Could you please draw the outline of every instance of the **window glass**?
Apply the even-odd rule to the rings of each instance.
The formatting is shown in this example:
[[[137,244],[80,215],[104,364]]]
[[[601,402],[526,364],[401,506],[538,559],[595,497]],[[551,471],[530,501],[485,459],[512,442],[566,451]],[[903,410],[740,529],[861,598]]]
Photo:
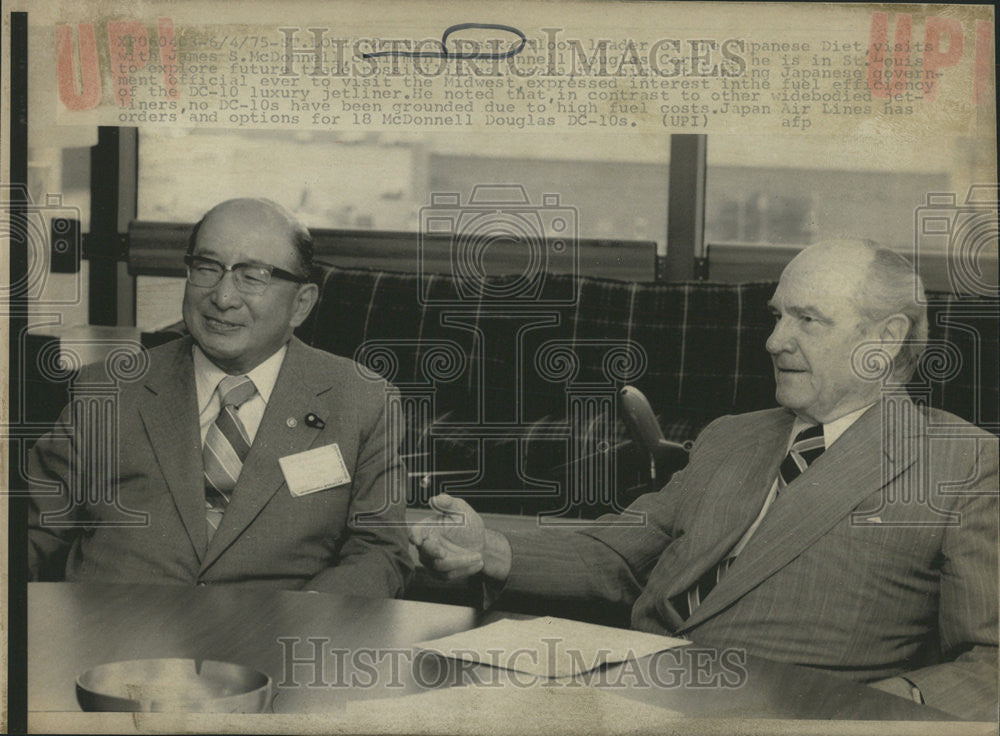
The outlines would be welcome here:
[[[905,141],[858,136],[850,137],[801,136],[709,136],[706,196],[706,242],[715,244],[804,246],[825,238],[863,237],[903,251],[913,250],[915,214],[931,193],[954,191],[963,200],[969,186],[984,177],[991,164],[966,138],[944,139],[936,149],[917,152],[908,148]]]
[[[353,136],[319,132],[199,130],[141,131],[140,148],[138,216],[141,220],[195,222],[215,203],[235,197],[267,196],[293,211],[310,227],[395,230],[416,228],[413,178],[416,143],[399,138],[369,134]]]
[[[669,137],[638,139],[606,134],[562,134],[501,130],[482,133],[331,132],[184,129],[142,132],[140,138],[139,219],[194,222],[214,203],[236,196],[266,196],[281,202],[313,227],[416,231],[420,226],[420,208],[429,204],[431,192],[459,192],[465,200],[476,184],[518,183],[534,205],[546,194],[558,194],[560,206],[576,208],[581,237],[654,240],[663,251],[666,241]],[[905,141],[868,137],[711,135],[708,141],[705,232],[708,243],[804,245],[823,238],[853,236],[868,237],[903,250],[912,247],[914,211],[925,203],[929,192],[956,191],[961,199],[971,183],[992,180],[991,152],[963,137],[944,140],[932,150],[914,152]]]
[[[416,231],[420,226],[420,208],[430,204],[430,192],[458,192],[464,202],[476,184],[514,184],[522,186],[531,204],[538,205],[545,194],[558,194],[560,206],[575,208],[581,237],[653,240],[664,244],[666,232],[667,143],[660,152],[646,152],[606,136],[538,134],[503,131],[488,134],[295,132],[191,129],[171,131],[141,131],[138,217],[143,220],[196,222],[212,204],[232,197],[265,196],[282,203],[312,227]]]

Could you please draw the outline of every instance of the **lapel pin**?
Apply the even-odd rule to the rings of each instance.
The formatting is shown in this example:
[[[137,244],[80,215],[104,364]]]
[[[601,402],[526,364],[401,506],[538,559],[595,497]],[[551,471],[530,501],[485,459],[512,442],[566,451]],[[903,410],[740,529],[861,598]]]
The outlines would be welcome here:
[[[305,420],[307,426],[318,429],[322,429],[326,426],[325,421],[318,416],[314,413],[311,412],[306,415]]]
[[[294,417],[290,417],[286,419],[286,426],[290,428],[293,428],[297,426],[297,421]]]

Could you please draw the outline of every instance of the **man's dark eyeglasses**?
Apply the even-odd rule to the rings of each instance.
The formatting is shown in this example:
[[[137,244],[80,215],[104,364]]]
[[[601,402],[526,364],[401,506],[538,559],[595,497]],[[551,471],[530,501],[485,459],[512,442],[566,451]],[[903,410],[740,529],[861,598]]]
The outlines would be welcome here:
[[[220,282],[226,272],[232,272],[235,287],[242,292],[250,294],[259,294],[264,292],[273,277],[297,283],[306,283],[308,279],[272,265],[264,264],[239,263],[229,266],[210,258],[188,254],[183,258],[187,268],[187,281],[193,285],[205,288],[212,288]]]

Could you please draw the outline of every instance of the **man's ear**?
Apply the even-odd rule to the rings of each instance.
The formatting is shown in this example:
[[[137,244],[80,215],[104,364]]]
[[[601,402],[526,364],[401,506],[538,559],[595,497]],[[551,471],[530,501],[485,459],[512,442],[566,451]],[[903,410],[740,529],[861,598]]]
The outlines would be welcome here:
[[[314,283],[307,283],[299,286],[296,294],[293,315],[290,323],[293,328],[298,327],[308,316],[318,299],[319,291],[318,285]]]
[[[878,336],[883,345],[893,357],[901,350],[903,342],[909,332],[911,325],[910,319],[901,313],[897,313],[884,318],[880,323],[878,329]]]

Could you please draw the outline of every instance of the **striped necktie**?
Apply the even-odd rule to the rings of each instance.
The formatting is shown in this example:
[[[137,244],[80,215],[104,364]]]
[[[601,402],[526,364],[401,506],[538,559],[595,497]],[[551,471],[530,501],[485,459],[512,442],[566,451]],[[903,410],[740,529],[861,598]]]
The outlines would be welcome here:
[[[257,393],[256,387],[248,376],[227,376],[219,383],[218,392],[221,398],[221,407],[218,417],[208,430],[203,449],[204,472],[206,481],[205,488],[207,529],[210,540],[220,524],[238,479],[251,445],[249,436],[239,417],[238,408]]]
[[[825,451],[825,443],[822,425],[812,425],[798,433],[779,469],[779,489],[782,489],[793,481],[813,462]]]
[[[729,554],[704,574],[684,593],[677,595],[671,602],[685,621],[695,610],[727,572],[756,529],[772,499],[770,495],[761,514]],[[777,482],[779,491],[785,488],[826,450],[822,425],[813,425],[800,431],[793,442],[780,467]]]

